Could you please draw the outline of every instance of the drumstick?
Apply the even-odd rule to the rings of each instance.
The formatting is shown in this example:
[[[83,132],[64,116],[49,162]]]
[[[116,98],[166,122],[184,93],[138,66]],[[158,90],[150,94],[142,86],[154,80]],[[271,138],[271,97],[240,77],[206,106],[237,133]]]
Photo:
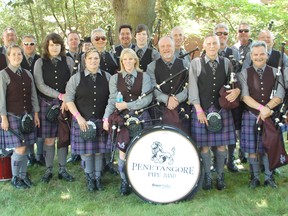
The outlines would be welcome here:
[[[22,136],[14,130],[13,129],[9,127],[8,130],[9,131],[13,134],[20,140],[21,140],[22,143],[26,142],[25,141],[24,137]]]

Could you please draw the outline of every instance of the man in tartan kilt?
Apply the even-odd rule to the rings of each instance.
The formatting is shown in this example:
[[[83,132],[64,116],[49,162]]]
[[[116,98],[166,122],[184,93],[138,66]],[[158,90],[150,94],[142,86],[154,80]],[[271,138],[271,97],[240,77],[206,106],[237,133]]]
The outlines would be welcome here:
[[[191,61],[189,73],[189,102],[194,105],[192,113],[191,128],[191,135],[201,149],[201,154],[203,161],[205,175],[204,176],[203,189],[208,190],[212,189],[212,177],[210,169],[211,165],[210,147],[215,146],[217,147],[216,158],[216,170],[218,174],[216,184],[217,189],[221,190],[225,188],[224,175],[224,166],[226,155],[226,145],[233,145],[236,141],[235,130],[231,111],[220,107],[218,100],[220,96],[219,91],[222,86],[226,84],[227,75],[229,66],[231,67],[229,59],[218,56],[218,51],[220,47],[219,38],[215,35],[209,35],[204,40],[203,46],[206,52],[205,56],[197,58]],[[208,130],[209,128],[208,121],[206,115],[211,114],[211,113],[216,114],[221,116],[221,122],[217,125],[222,125],[222,129],[215,131]],[[225,98],[232,103],[240,94],[240,89],[237,88],[226,91],[229,93]]]
[[[280,72],[276,92],[273,96],[271,93],[275,85],[277,69],[269,66],[266,64],[268,57],[267,46],[264,41],[259,41],[252,44],[250,56],[253,63],[252,66],[242,71],[239,76],[239,80],[242,87],[242,91],[241,95],[242,99],[245,104],[245,109],[242,117],[241,140],[241,147],[245,152],[249,154],[250,171],[252,175],[251,177],[249,187],[254,188],[260,186],[259,176],[260,172],[259,159],[261,156],[264,167],[265,179],[264,186],[270,186],[274,188],[277,186],[272,175],[272,172],[269,168],[269,162],[268,157],[264,150],[262,140],[262,136],[255,130],[257,122],[261,119],[262,121],[271,116],[275,107],[281,103],[284,97],[284,92],[282,76]],[[269,98],[272,95],[272,99]]]
[[[11,45],[7,50],[7,57],[9,61],[9,66],[0,72],[0,99],[1,107],[0,105],[1,123],[0,148],[15,148],[11,158],[11,165],[13,177],[11,183],[16,189],[29,188],[34,184],[27,175],[27,164],[28,160],[27,155],[27,150],[29,145],[33,145],[36,140],[36,127],[30,131],[25,133],[20,127],[23,114],[29,114],[34,117],[34,124],[39,127],[40,123],[38,115],[39,110],[40,110],[33,78],[31,73],[20,66],[23,56],[21,48],[17,45]]]

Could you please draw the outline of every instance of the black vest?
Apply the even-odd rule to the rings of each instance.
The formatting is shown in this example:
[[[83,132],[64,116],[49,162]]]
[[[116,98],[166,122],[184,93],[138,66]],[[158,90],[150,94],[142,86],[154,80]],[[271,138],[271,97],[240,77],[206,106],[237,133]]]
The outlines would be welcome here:
[[[125,83],[125,77],[124,79],[121,73],[118,73],[117,90],[121,92],[123,96],[123,101],[127,102],[131,102],[136,100],[140,96],[142,92],[143,74],[142,72],[137,72],[137,77],[136,77],[132,87],[131,90],[128,90]]]
[[[34,67],[36,60],[40,58],[40,55],[36,54],[35,55],[33,59],[33,61],[31,65],[29,65],[29,63],[27,61],[25,56],[24,55],[23,53],[23,59],[21,63],[21,67],[31,72],[32,75],[34,75]]]
[[[101,71],[102,75],[98,73],[97,74],[96,82],[93,82],[89,74],[86,78],[83,70],[81,73],[80,71],[80,82],[76,89],[75,98],[75,103],[80,113],[86,120],[93,119],[102,119],[105,111],[106,106],[108,102],[109,94],[109,88],[108,81],[107,79],[104,71]]]
[[[264,71],[263,76],[261,81],[258,74],[255,70],[253,66],[247,69],[247,83],[249,90],[249,94],[254,100],[263,105],[267,104],[270,100],[270,96],[275,82],[275,78],[273,73],[273,69],[269,66],[267,65]],[[246,106],[247,109],[251,111],[255,114],[258,115],[259,111],[250,107]]]
[[[115,47],[116,54],[115,52],[115,55],[117,56],[115,56],[117,63],[119,66],[120,68],[120,56],[123,49],[123,46],[122,48],[121,44]],[[136,45],[132,44],[131,49],[135,50],[135,46]]]
[[[225,54],[225,57],[229,59],[230,59],[230,56],[234,54],[233,53],[231,48],[227,47]],[[233,57],[234,57],[235,56],[233,56]]]
[[[152,60],[152,51],[154,51],[150,48],[147,48],[144,54],[140,60],[140,66],[139,64],[140,69],[141,69],[145,72],[147,69],[147,65],[152,62],[153,58]]]
[[[279,62],[281,54],[279,51],[273,50],[272,49],[271,56],[270,54],[269,58],[267,62],[267,65],[272,66],[270,67],[278,68],[279,64]],[[282,62],[281,65],[282,67]]]
[[[179,72],[185,68],[184,65],[183,59],[176,58],[173,65],[171,69],[170,69],[162,59],[163,58],[159,58],[156,62],[155,69],[155,73],[156,83],[159,84],[170,77]],[[174,78],[170,81],[160,87],[161,89],[164,94],[173,94],[175,95],[182,91],[182,90],[181,86],[179,86],[184,80],[187,74],[183,73],[178,76]]]
[[[113,75],[117,72],[118,66],[114,60],[112,58],[110,53],[105,51],[99,56],[101,56],[100,65],[100,69],[109,73],[112,75]]]
[[[62,58],[61,62],[59,59],[56,68],[50,59],[43,59],[42,57],[43,64],[42,68],[43,74],[43,79],[45,84],[52,88],[61,93],[65,93],[65,88],[68,81],[70,77],[70,71],[68,66],[67,63],[66,57],[60,57]],[[42,97],[46,98],[47,99],[53,99],[41,93],[40,93]]]
[[[6,56],[4,54],[0,53],[0,71],[6,68],[7,67]]]
[[[25,112],[30,113],[31,113],[32,109],[31,97],[32,93],[32,81],[25,70],[23,69],[21,78],[20,76],[19,76],[8,68],[5,69],[10,78],[10,82],[8,86],[7,85],[6,96],[6,108],[7,112],[10,112],[17,115],[21,115],[25,113]]]
[[[198,88],[200,100],[200,103],[203,109],[207,110],[210,106],[214,105],[218,108],[220,108],[218,100],[219,96],[219,92],[221,88],[226,82],[227,76],[225,72],[224,62],[224,58],[223,57],[219,57],[219,63],[214,77],[213,73],[208,61],[206,65],[204,58],[201,58],[201,70],[200,74],[198,78]]]

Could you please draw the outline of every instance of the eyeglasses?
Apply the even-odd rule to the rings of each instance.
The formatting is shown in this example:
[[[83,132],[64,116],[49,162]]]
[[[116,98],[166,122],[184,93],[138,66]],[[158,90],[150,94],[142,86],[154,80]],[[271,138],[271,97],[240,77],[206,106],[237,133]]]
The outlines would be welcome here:
[[[238,32],[240,33],[244,33],[242,32],[248,33],[249,31],[249,29],[239,29]]]
[[[33,46],[36,44],[33,42],[24,42],[24,44],[23,42],[24,46],[30,46],[28,45]]]
[[[99,36],[101,37],[97,36],[95,37],[95,41],[99,41],[101,39],[103,41],[107,40],[106,39],[106,37],[104,36]]]
[[[225,36],[229,35],[228,34],[228,32],[216,32],[215,34],[218,36],[224,35]]]

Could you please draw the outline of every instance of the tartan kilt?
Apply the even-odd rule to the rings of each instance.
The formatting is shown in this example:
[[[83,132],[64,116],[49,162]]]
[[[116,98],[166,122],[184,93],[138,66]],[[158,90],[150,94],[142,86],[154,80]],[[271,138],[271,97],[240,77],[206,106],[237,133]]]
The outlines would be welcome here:
[[[195,141],[197,146],[202,147],[218,146],[227,145],[232,145],[236,143],[236,137],[234,123],[231,111],[222,108],[219,114],[221,115],[222,120],[222,124],[223,126],[221,131],[216,133],[208,131],[205,124],[202,124],[198,121],[196,111],[194,107],[193,106],[191,117],[192,115],[191,122],[191,138]],[[220,110],[215,107],[216,106],[212,106],[207,110],[209,111],[205,111],[207,114],[214,111],[214,112],[218,112]]]
[[[33,145],[36,141],[37,137],[37,131],[36,127],[35,127],[33,132],[29,134],[22,134],[20,130],[21,118],[21,116],[16,117],[11,115],[7,114],[8,121],[9,123],[9,127],[19,134],[24,137],[25,141],[26,142],[23,142],[15,135],[8,130],[9,131],[4,131],[2,128],[1,131],[0,148],[4,148],[2,149],[9,148],[13,148],[17,147]],[[2,121],[0,117],[0,119],[0,124]],[[34,116],[33,112],[31,115]]]
[[[242,150],[247,153],[256,153],[257,141],[256,124],[257,116],[246,110],[243,113],[242,119],[241,136],[241,140],[240,145]],[[259,138],[258,153],[263,153],[265,152],[263,147],[262,138],[262,137],[261,134]]]
[[[97,135],[96,136],[96,140],[91,140],[87,141],[83,140],[80,136],[80,127],[75,118],[74,117],[72,121],[71,132],[71,145],[72,153],[77,154],[81,154],[79,155],[85,154],[106,153],[111,152],[111,147],[112,146],[107,143],[107,133],[103,128],[103,124],[102,119],[94,120],[89,120],[94,122],[96,126],[96,131]]]
[[[38,131],[38,137],[45,138],[53,138],[58,136],[58,122],[53,123],[49,122],[46,118],[46,114],[50,108],[49,103],[51,106],[60,104],[60,102],[58,98],[48,101],[46,99],[39,97],[40,105],[39,120],[40,118],[40,128]]]

